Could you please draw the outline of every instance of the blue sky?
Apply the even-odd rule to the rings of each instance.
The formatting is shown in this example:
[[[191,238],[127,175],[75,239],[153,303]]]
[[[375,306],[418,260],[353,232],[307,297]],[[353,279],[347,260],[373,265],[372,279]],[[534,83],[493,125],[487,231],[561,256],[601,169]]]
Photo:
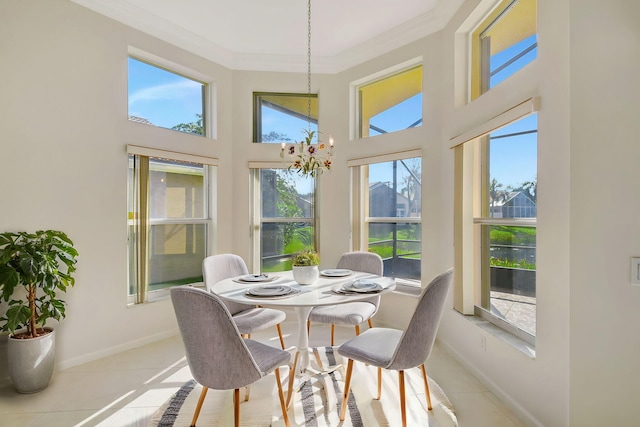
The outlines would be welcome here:
[[[296,141],[299,141],[304,138],[303,130],[306,130],[309,126],[308,120],[295,117],[275,110],[271,108],[262,108],[262,134],[268,134],[273,131],[281,134],[285,134],[290,140],[286,142],[292,143]],[[322,142],[328,143],[328,137],[323,134],[320,138]],[[311,123],[311,131],[317,131],[317,126],[315,123]]]
[[[509,186],[516,187],[527,181],[533,181],[537,179],[537,133],[530,134],[492,140],[491,144],[490,165],[490,180],[494,178],[505,187]],[[491,57],[491,71],[496,70],[520,52],[537,42],[537,35],[535,34]],[[491,77],[490,87],[495,86],[536,58],[537,54],[537,47]],[[491,133],[491,137],[537,129],[537,114],[534,114]]]
[[[202,114],[202,83],[197,82],[136,60],[129,57],[128,115],[147,119],[155,125],[160,127],[171,128],[177,124],[193,122],[197,120],[196,114]]]
[[[537,180],[537,133],[528,134],[490,140],[490,180],[494,178],[505,187],[510,186],[516,188],[525,182]],[[533,114],[491,133],[491,137],[504,135],[537,129],[537,114]]]

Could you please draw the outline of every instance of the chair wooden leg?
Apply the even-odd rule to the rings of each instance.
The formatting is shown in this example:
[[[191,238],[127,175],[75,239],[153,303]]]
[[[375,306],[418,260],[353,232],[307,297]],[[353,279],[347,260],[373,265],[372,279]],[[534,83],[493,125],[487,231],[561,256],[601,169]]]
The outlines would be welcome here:
[[[323,366],[318,349],[317,348],[313,348],[313,353],[315,357],[316,361],[316,362],[321,369]]]
[[[309,320],[307,320],[307,333],[309,337],[310,334],[310,329],[311,321]]]
[[[406,427],[406,406],[405,391],[404,374],[404,370],[399,370],[399,383],[400,403],[401,407],[402,425],[404,427]]]
[[[289,421],[287,409],[285,405],[285,401],[283,392],[282,387],[279,368],[276,368],[275,371],[276,380],[278,389],[279,398],[283,415],[283,419],[286,427],[289,427]]]
[[[207,387],[203,387],[196,407],[193,418],[192,417],[191,427],[195,427],[198,418],[201,410],[202,405],[205,399],[208,389]]]
[[[234,405],[234,426],[236,427],[240,427],[240,390],[238,389],[234,389],[233,401]]]
[[[296,375],[297,364],[299,356],[299,352],[296,352],[294,359],[293,365],[290,370],[289,375],[288,383],[288,387],[286,403],[286,407],[288,408],[290,404],[292,396],[293,396],[293,387],[294,379]]]
[[[339,420],[344,421],[346,413],[346,409],[348,405],[348,398],[350,390],[350,385],[352,373],[353,364],[354,360],[350,359],[349,358],[348,362],[345,382],[342,403]]]
[[[369,317],[368,321],[368,325],[370,329],[371,328],[373,327],[371,319]]]
[[[355,333],[357,337],[360,333],[360,327],[359,325],[355,325]]]
[[[378,389],[377,400],[380,400],[381,396],[382,386],[382,368],[379,367],[377,370],[378,370],[378,374],[377,372],[378,378]]]
[[[284,351],[285,348],[285,345],[280,324],[278,324],[276,325],[281,347]]]
[[[251,339],[251,334],[247,334],[247,338],[250,339]]]
[[[244,401],[248,401],[250,396],[250,385],[246,385],[248,386],[245,386],[245,394]]]
[[[331,346],[334,346],[334,341],[335,329],[335,325],[333,324],[331,324],[331,338],[330,343],[331,341]]]
[[[420,367],[421,369],[424,382],[426,398],[427,400],[427,406],[428,410],[432,410],[432,406],[429,387],[428,384],[428,378],[426,373],[426,369],[423,363]]]

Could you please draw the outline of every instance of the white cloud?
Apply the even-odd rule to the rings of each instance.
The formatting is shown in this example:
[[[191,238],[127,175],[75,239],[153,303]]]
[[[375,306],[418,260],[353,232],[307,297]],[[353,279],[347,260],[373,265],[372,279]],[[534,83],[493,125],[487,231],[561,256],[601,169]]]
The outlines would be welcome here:
[[[178,82],[145,88],[134,92],[129,95],[129,106],[142,101],[165,99],[166,100],[188,98],[186,97],[200,96],[201,90],[201,84],[188,80],[184,80]]]

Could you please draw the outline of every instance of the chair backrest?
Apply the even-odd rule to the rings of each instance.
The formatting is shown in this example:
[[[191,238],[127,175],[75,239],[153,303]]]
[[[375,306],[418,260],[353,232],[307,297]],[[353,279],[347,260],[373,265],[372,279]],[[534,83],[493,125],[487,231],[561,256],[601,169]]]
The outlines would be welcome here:
[[[341,257],[338,262],[336,268],[349,269],[355,271],[360,271],[382,276],[384,266],[382,258],[376,253],[362,251],[346,252]],[[379,295],[362,300],[376,305],[376,313],[378,309],[381,299]]]
[[[453,268],[435,277],[425,289],[420,297],[415,311],[396,349],[393,357],[386,369],[402,370],[412,368],[423,364],[430,354],[434,342],[448,292],[451,286],[453,275]]]
[[[186,357],[194,379],[203,386],[213,389],[224,390],[240,388],[257,381],[262,375],[260,370],[243,340],[228,310],[220,298],[211,292],[187,286],[173,287],[170,292],[172,302],[185,349]]]
[[[240,256],[233,254],[220,254],[207,257],[203,260],[202,268],[205,286],[209,292],[213,292],[213,286],[221,280],[248,274],[248,269],[244,261]],[[224,300],[224,303],[230,311],[232,315],[253,307],[251,305],[243,304]]]
[[[381,276],[383,275],[383,260],[379,255],[371,252],[359,251],[347,252],[342,255],[337,264],[336,268],[347,269],[365,272]]]

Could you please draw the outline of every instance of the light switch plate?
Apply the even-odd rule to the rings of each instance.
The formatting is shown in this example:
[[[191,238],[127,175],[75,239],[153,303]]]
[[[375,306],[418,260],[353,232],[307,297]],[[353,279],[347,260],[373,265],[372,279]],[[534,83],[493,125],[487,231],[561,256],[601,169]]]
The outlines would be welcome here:
[[[631,260],[631,282],[633,285],[640,286],[640,257],[632,257]]]

